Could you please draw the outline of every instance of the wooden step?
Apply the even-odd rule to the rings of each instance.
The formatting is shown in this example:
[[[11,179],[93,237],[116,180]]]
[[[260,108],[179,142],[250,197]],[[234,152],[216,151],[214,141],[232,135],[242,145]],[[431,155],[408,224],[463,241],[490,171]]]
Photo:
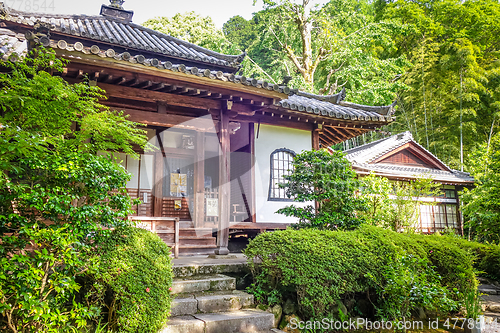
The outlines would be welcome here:
[[[179,245],[179,248],[182,249],[190,249],[188,248],[195,249],[214,248],[218,248],[217,247],[216,245]]]
[[[216,238],[214,237],[203,237],[187,236],[183,236],[179,237],[179,242],[180,246],[189,245],[216,245]]]
[[[181,221],[180,220],[179,225],[181,229],[184,228],[194,228],[194,222],[192,221]]]
[[[203,236],[207,237],[208,236],[212,236],[212,229],[210,228],[180,228],[179,233],[180,231],[180,236]]]

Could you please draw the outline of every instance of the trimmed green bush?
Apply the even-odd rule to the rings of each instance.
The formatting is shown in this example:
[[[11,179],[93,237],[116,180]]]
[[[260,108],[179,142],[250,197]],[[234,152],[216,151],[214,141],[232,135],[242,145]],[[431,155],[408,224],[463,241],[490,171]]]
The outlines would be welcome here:
[[[490,278],[500,282],[500,246],[493,244],[487,244],[475,242],[451,236],[444,236],[447,237],[449,242],[452,242],[459,247],[472,253],[475,257],[474,266],[478,271],[478,275]]]
[[[443,236],[429,236],[401,234],[373,226],[365,225],[355,231],[332,231],[308,229],[300,230],[287,230],[261,234],[250,243],[245,252],[248,258],[255,282],[251,288],[258,301],[271,304],[279,303],[290,297],[297,297],[301,318],[318,318],[338,315],[338,301],[355,294],[364,293],[377,306],[383,306],[381,299],[377,299],[377,291],[387,285],[387,269],[397,263],[398,258],[409,255],[424,260],[442,279],[436,276],[421,283],[422,287],[433,285],[438,279],[442,287],[449,291],[448,296],[459,302],[471,287],[475,289],[477,285],[474,273],[472,256]]]
[[[94,285],[96,292],[102,299],[105,305],[103,317],[114,332],[134,332],[155,333],[165,326],[170,313],[171,299],[170,294],[173,276],[170,255],[170,248],[155,234],[142,229],[131,227],[125,227],[114,230],[111,237],[103,240],[102,246],[98,250],[100,265],[99,273],[94,278]]]

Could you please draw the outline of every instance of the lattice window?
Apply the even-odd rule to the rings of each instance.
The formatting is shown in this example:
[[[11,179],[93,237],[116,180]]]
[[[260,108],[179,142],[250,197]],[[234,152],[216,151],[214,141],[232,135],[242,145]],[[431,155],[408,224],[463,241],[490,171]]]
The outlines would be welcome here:
[[[452,227],[456,228],[459,226],[457,212],[457,206],[455,205],[446,205],[446,213],[447,217],[448,227]]]
[[[284,148],[275,150],[271,155],[270,162],[270,179],[269,196],[269,200],[274,201],[289,201],[294,200],[287,197],[284,188],[280,188],[279,184],[285,183],[284,175],[289,175],[293,167],[292,163],[295,155],[296,155],[294,151]]]
[[[445,206],[443,205],[438,205],[433,207],[434,208],[435,228],[438,229],[445,229],[447,226],[447,222]]]

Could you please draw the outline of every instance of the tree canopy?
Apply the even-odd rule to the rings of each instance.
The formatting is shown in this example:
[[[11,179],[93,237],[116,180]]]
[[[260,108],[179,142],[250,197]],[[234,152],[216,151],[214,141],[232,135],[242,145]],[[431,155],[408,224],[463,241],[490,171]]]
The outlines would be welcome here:
[[[171,17],[157,17],[150,19],[143,23],[144,26],[180,39],[209,49],[221,53],[230,53],[234,52],[230,44],[220,29],[217,29],[211,17],[204,17],[192,11],[184,13],[178,13]]]

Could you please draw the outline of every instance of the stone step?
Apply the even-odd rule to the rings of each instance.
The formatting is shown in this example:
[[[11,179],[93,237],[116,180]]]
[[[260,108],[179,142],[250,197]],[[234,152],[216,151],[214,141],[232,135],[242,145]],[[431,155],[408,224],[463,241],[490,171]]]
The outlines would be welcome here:
[[[478,286],[478,291],[483,294],[494,295],[500,295],[500,288],[497,287],[497,286],[489,284],[482,284]]]
[[[175,316],[188,315],[198,313],[212,313],[238,310],[250,307],[254,304],[254,296],[239,290],[234,290],[232,291],[206,292],[187,295],[183,294],[176,297],[172,303],[171,316]]]
[[[243,275],[250,273],[249,267],[245,257],[241,255],[235,255],[235,258],[229,259],[211,259],[206,256],[183,257],[178,259],[174,259],[174,263],[173,270],[174,276],[178,278],[183,277],[187,277],[195,275],[212,274],[237,273]]]
[[[481,296],[482,302],[482,307],[483,311],[486,311],[492,313],[500,314],[500,295],[495,295],[487,294]]]
[[[187,293],[192,293],[204,291],[213,291],[230,290],[234,290],[236,286],[236,279],[231,277],[220,274],[210,275],[194,276],[183,278],[175,278],[172,285],[172,294]]]
[[[246,309],[227,312],[203,314],[196,314],[189,316],[181,316],[171,318],[166,327],[159,333],[183,333],[187,332],[192,333],[233,333],[266,332],[270,332],[273,326],[274,319],[274,315],[267,312],[254,309]]]

